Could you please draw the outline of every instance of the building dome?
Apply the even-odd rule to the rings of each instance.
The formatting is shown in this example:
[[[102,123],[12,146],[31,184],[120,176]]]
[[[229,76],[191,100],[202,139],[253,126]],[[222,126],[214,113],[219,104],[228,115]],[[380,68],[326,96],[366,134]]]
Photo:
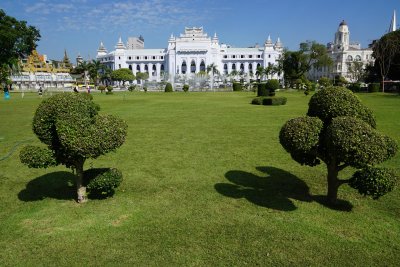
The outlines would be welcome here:
[[[342,21],[339,25],[339,27],[342,26],[347,26],[347,24],[343,19]]]

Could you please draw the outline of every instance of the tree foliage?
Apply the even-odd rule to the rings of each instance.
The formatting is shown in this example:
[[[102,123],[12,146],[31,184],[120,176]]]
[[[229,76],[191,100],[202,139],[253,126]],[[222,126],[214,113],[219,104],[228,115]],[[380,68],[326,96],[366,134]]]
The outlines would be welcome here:
[[[332,204],[336,202],[338,189],[341,184],[349,183],[352,179],[338,179],[338,172],[349,166],[362,169],[381,163],[395,155],[397,151],[397,144],[390,137],[380,134],[376,129],[376,123],[372,113],[349,89],[338,87],[332,87],[318,91],[310,100],[308,112],[306,117],[292,119],[285,123],[280,132],[280,143],[291,155],[294,160],[301,164],[314,166],[323,162],[327,165],[328,199]],[[366,175],[357,176],[357,188],[361,188],[368,183],[367,179],[360,178]],[[375,184],[394,177],[388,176],[384,179],[374,180]],[[373,197],[380,197],[383,191],[379,193],[371,193]],[[368,195],[370,191],[364,189],[363,193]]]
[[[284,56],[282,60],[282,66],[286,80],[292,81],[298,79],[303,79],[305,75],[312,67],[317,68],[328,66],[332,66],[332,61],[328,54],[325,46],[314,41],[308,41],[300,44],[300,49],[297,51],[285,51]]]
[[[19,59],[28,56],[36,48],[36,44],[40,39],[40,35],[39,31],[33,26],[29,26],[26,21],[19,21],[13,17],[9,16],[0,8],[0,78],[0,82],[4,82],[9,77],[12,66],[17,64]]]
[[[111,76],[112,80],[117,81],[122,81],[124,85],[126,81],[131,81],[135,80],[135,76],[130,69],[126,68],[122,68],[117,70],[112,71]]]
[[[65,93],[52,96],[45,100],[38,106],[33,119],[33,131],[37,136],[41,142],[48,146],[45,148],[28,146],[23,148],[20,154],[21,162],[31,167],[37,168],[41,167],[45,168],[57,164],[61,164],[76,170],[77,176],[78,202],[84,202],[86,193],[82,184],[83,176],[83,166],[86,159],[98,157],[116,149],[124,143],[127,132],[127,126],[125,122],[111,115],[102,115],[98,114],[99,106],[86,97],[81,94],[73,94]],[[54,159],[50,161],[51,155]]]

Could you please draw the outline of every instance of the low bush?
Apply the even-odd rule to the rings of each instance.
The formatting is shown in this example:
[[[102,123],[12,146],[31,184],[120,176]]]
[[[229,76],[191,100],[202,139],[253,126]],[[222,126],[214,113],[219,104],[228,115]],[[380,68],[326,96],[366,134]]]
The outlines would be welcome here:
[[[81,94],[82,97],[88,99],[89,100],[93,100],[93,96],[89,93],[84,92],[84,93]]]
[[[287,98],[285,97],[277,97],[273,96],[275,97],[267,97],[263,98],[263,105],[285,105],[287,101]]]
[[[188,92],[189,89],[189,85],[188,84],[184,84],[182,89],[183,89],[184,92]]]
[[[164,91],[167,92],[173,92],[173,88],[171,83],[167,83],[165,86],[165,87]]]
[[[122,180],[122,173],[118,169],[112,168],[102,168],[100,169],[91,169],[84,172],[84,180],[87,185],[87,189],[90,197],[97,198],[106,198],[113,195],[115,193],[115,189],[121,184]]]
[[[100,92],[102,93],[106,90],[106,86],[102,85],[99,85],[98,88],[98,90],[102,91]]]
[[[242,91],[243,90],[242,85],[241,83],[233,83],[232,88],[233,86],[233,91]]]
[[[113,92],[113,87],[109,85],[109,86],[106,87],[107,91],[106,94],[113,94],[112,90]]]
[[[258,98],[254,98],[251,103],[251,104],[256,105],[262,105],[262,97],[256,97]]]
[[[372,83],[368,85],[368,92],[372,93],[376,92],[379,92],[380,90],[380,83]]]
[[[353,83],[349,85],[348,88],[350,90],[353,92],[360,92],[361,90],[361,84],[359,83]]]
[[[251,103],[251,104],[258,105],[285,105],[287,101],[287,98],[285,97],[274,97],[268,96],[266,97],[258,97],[253,99]]]
[[[128,88],[129,91],[132,92],[136,89],[136,85],[130,85]]]

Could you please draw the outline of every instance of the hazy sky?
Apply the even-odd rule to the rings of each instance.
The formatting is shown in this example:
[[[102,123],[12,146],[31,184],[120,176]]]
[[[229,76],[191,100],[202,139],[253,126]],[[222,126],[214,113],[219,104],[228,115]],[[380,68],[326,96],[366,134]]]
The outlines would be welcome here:
[[[39,0],[35,1],[23,0],[1,0],[0,7],[9,15],[28,22],[39,29],[42,37],[38,47],[39,53],[48,55],[49,59],[62,59],[65,48],[73,62],[79,53],[86,59],[95,57],[98,46],[101,40],[109,51],[113,50],[120,36],[125,44],[128,37],[142,35],[145,40],[145,48],[166,48],[170,34],[178,35],[184,31],[184,27],[203,26],[205,31],[211,36],[216,32],[221,42],[237,47],[245,47],[264,43],[269,34],[274,42],[279,36],[285,47],[296,51],[300,42],[312,39],[324,44],[332,40],[340,22],[344,19],[349,25],[351,41],[359,41],[366,48],[370,42],[387,32],[394,9],[400,9],[400,1],[390,0],[337,0],[333,1],[319,0],[254,0],[250,1],[234,0],[125,0],[106,1],[102,0],[65,0],[59,1]]]

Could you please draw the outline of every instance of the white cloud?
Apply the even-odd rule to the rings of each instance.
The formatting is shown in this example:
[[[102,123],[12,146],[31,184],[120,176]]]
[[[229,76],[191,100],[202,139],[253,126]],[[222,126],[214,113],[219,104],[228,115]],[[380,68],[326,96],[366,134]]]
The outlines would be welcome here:
[[[47,28],[55,29],[59,31],[74,30],[72,31],[89,30],[108,31],[129,29],[134,31],[139,30],[157,28],[166,25],[193,25],[197,23],[206,16],[211,18],[210,10],[197,9],[192,6],[198,1],[160,0],[119,1],[100,3],[98,1],[82,0],[75,0],[64,3],[55,3],[51,1],[42,0],[34,4],[25,7],[25,12],[39,16],[51,17]]]

